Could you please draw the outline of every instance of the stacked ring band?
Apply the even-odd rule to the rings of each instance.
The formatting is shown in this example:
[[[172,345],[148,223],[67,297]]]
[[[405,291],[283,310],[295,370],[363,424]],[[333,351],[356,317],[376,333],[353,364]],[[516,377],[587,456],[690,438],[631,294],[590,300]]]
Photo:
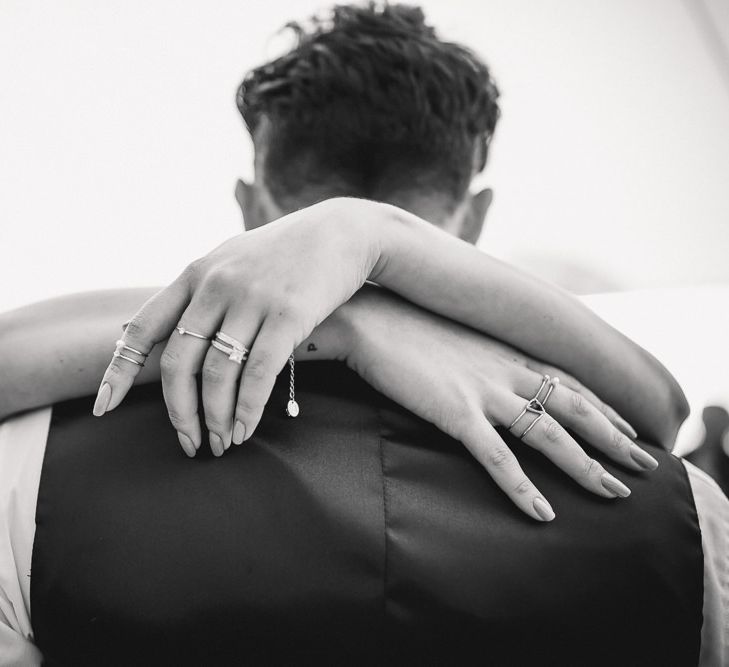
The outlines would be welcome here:
[[[121,359],[141,367],[143,367],[148,356],[149,355],[127,345],[122,339],[116,341],[116,348],[113,357]],[[141,360],[136,359],[124,353],[130,353],[140,356]]]
[[[550,396],[555,387],[559,382],[559,378],[556,377],[552,378],[545,374],[542,379],[541,385],[534,396],[528,400],[524,408],[511,423],[508,427],[510,431],[527,413],[537,415],[518,438],[522,439],[527,435],[546,412],[545,407]],[[540,399],[540,394],[547,386],[546,394],[543,399]]]
[[[239,341],[219,330],[215,335],[215,339],[210,343],[214,348],[228,355],[229,360],[241,365],[247,358],[249,350]]]

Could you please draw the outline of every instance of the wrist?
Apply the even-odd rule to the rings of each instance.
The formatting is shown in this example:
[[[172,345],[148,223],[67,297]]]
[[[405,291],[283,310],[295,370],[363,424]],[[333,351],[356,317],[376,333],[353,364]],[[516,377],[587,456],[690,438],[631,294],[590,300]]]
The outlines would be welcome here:
[[[396,206],[372,200],[342,197],[329,200],[334,213],[332,217],[336,222],[338,231],[345,234],[346,241],[365,253],[365,278],[376,282],[393,258],[399,255],[402,240],[418,219]],[[347,224],[342,226],[342,220],[346,220]]]
[[[376,237],[377,259],[373,266],[368,279],[384,285],[386,281],[385,275],[392,270],[392,265],[402,254],[403,248],[407,248],[407,239],[412,237],[419,219],[399,207],[385,203],[369,202],[373,208],[368,216],[371,230]]]

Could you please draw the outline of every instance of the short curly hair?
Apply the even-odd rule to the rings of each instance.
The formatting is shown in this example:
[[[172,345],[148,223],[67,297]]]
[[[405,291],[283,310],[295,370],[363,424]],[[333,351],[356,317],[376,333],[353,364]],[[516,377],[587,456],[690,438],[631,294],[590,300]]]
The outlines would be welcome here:
[[[265,116],[270,123],[265,161],[266,182],[277,201],[299,196],[305,188],[316,185],[333,195],[354,196],[384,200],[394,192],[427,188],[460,200],[470,184],[474,146],[481,143],[481,169],[499,116],[498,91],[487,66],[472,51],[460,45],[440,40],[419,7],[408,4],[336,5],[328,16],[316,16],[306,24],[289,23],[297,38],[295,47],[284,55],[249,72],[238,89],[237,105],[252,136]]]

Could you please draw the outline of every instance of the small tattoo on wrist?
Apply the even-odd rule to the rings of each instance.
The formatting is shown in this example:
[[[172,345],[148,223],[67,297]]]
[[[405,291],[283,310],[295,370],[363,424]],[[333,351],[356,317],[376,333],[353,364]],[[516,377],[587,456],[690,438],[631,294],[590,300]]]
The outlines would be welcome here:
[[[308,344],[307,349],[308,352],[318,351],[318,349],[314,343],[313,342]]]

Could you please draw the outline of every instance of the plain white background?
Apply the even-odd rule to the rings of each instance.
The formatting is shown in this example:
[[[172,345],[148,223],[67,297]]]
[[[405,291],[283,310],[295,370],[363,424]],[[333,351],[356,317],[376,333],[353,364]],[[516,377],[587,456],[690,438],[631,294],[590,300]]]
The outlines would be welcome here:
[[[149,0],[102,1],[0,0],[0,311],[61,293],[95,288],[168,283],[189,261],[238,231],[242,221],[233,196],[235,179],[251,172],[251,147],[234,103],[235,91],[246,70],[286,48],[286,35],[273,36],[288,19],[303,19],[328,4],[306,0],[233,1]],[[470,45],[490,64],[502,91],[503,112],[487,170],[478,183],[494,188],[495,198],[481,246],[543,276],[584,292],[729,283],[729,2],[717,0],[425,0],[420,3],[443,36]],[[657,354],[682,381],[696,410],[707,400],[729,401],[729,357],[722,348],[729,333],[729,288],[635,292],[623,298],[591,301],[604,315]]]

